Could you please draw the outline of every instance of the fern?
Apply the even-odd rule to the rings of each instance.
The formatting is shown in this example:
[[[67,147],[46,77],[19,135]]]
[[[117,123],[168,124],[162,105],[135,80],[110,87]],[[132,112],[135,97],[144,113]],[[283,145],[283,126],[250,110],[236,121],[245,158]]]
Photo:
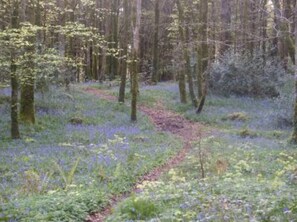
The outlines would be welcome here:
[[[65,184],[65,187],[63,188],[67,189],[70,185],[72,185],[75,173],[76,170],[80,161],[80,158],[78,158],[74,163],[72,167],[69,172],[64,171],[60,165],[55,161],[54,160],[54,164],[59,173],[63,180]]]

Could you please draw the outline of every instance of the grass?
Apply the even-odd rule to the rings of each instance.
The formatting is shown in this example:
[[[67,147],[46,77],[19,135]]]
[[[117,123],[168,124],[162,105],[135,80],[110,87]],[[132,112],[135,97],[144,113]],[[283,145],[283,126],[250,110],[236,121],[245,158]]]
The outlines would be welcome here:
[[[290,110],[290,105],[280,110],[278,100],[273,100],[231,97],[225,98],[212,95],[208,97],[204,112],[198,117],[190,104],[180,105],[178,101],[178,89],[176,84],[161,84],[157,86],[145,86],[141,91],[144,98],[153,96],[152,91],[160,93],[155,98],[170,109],[180,113],[189,119],[205,123],[216,129],[215,134],[193,144],[193,148],[185,161],[162,176],[159,181],[145,182],[137,188],[141,191],[119,204],[107,221],[138,221],[121,209],[125,206],[133,207],[133,199],[141,199],[154,205],[158,208],[142,221],[260,221],[295,221],[297,217],[297,148],[288,143],[291,127],[278,124],[276,117],[282,114],[283,110]],[[205,179],[201,177],[201,165],[199,154],[203,157],[203,167],[206,175]]]
[[[287,143],[292,127],[285,122],[290,114],[290,102],[282,98],[274,100],[231,97],[227,98],[211,95],[207,99],[204,112],[198,117],[190,104],[180,105],[176,83],[162,83],[156,86],[143,86],[140,90],[140,104],[150,105],[161,104],[191,120],[205,123],[216,129],[213,135],[193,143],[193,148],[183,163],[164,174],[159,181],[145,182],[138,187],[139,192],[119,204],[107,221],[230,221],[294,221],[297,217],[297,148]],[[6,102],[0,105],[0,124],[4,126],[0,131],[1,140],[0,145],[0,220],[35,221],[82,221],[88,213],[98,210],[108,202],[112,194],[128,191],[140,175],[161,164],[181,147],[180,141],[166,133],[156,132],[146,117],[141,115],[137,124],[131,124],[129,120],[129,107],[99,99],[81,92],[80,87],[69,94],[57,90],[46,96],[46,100],[38,96],[37,101],[38,122],[35,127],[22,126],[22,140],[11,141],[8,134],[9,122],[9,107]],[[97,87],[110,90],[113,94],[117,95],[117,87],[107,87],[103,85]],[[73,118],[81,120],[82,124],[72,124],[68,122]],[[205,178],[201,177],[201,164],[205,172]]]
[[[235,143],[232,139],[225,137],[210,137],[203,140],[202,144],[204,151],[206,178],[202,180],[201,176],[199,159],[197,155],[198,151],[198,147],[194,145],[194,148],[183,164],[171,170],[158,182],[149,182],[142,185],[138,188],[144,190],[136,196],[159,205],[161,210],[153,219],[157,221],[269,221],[293,221],[297,216],[297,196],[296,192],[297,184],[296,176],[297,156],[296,149],[281,146],[275,149],[268,147],[259,147],[250,143],[242,143],[242,141]],[[109,221],[116,221],[124,216],[125,221],[131,219],[128,215],[123,215],[122,210],[116,210],[114,214],[109,218]],[[131,200],[129,199],[122,203],[124,205]],[[146,222],[153,218],[146,218]],[[225,167],[222,167],[223,163],[225,163]]]
[[[85,93],[76,87],[66,94],[62,89],[55,89],[44,96],[36,95],[37,122],[35,126],[29,126],[21,125],[22,139],[13,141],[9,135],[9,103],[0,104],[1,119],[0,144],[0,221],[83,221],[90,212],[97,211],[108,203],[109,198],[114,194],[128,191],[142,174],[163,163],[182,147],[180,141],[169,134],[157,132],[145,116],[140,115],[139,120],[136,124],[130,123],[130,114],[127,106],[103,100]],[[71,123],[72,118],[82,120],[79,124]]]

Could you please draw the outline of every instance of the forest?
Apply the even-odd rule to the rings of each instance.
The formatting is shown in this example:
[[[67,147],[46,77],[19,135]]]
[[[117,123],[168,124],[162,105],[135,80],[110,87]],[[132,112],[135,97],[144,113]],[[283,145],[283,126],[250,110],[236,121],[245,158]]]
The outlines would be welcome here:
[[[158,222],[223,221],[254,222],[258,221],[295,222],[297,218],[297,0],[0,0],[0,221],[11,222],[81,222],[102,222],[143,221]]]

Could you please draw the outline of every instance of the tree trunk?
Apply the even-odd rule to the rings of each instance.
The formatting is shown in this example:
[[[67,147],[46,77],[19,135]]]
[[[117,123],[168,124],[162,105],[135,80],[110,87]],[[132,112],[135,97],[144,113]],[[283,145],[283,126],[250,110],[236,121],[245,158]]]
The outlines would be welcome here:
[[[287,59],[288,52],[288,48],[286,42],[286,36],[287,28],[282,14],[284,14],[281,12],[284,12],[281,7],[280,0],[273,0],[274,7],[274,11],[276,26],[277,38],[278,54],[284,63],[284,68],[288,69],[287,68],[288,58]],[[286,5],[282,6],[285,7],[286,7]]]
[[[183,70],[179,70],[178,73],[178,80],[179,86],[180,98],[180,102],[184,104],[188,103],[187,102],[186,84],[186,82],[184,72]]]
[[[124,0],[123,6],[124,14],[124,21],[123,34],[124,38],[123,43],[122,49],[123,47],[123,54],[125,57],[123,60],[121,78],[121,80],[119,92],[119,96],[118,101],[124,103],[125,99],[126,78],[127,76],[127,67],[128,53],[129,33],[128,31],[130,26],[129,25],[129,9],[128,0]]]
[[[18,80],[16,75],[16,71],[17,67],[15,63],[16,55],[15,51],[13,48],[11,51],[11,63],[10,67],[11,77],[11,135],[12,139],[19,139],[20,137],[19,129],[18,116]],[[18,22],[19,12],[19,2],[14,0],[13,4],[13,8],[11,22],[11,28],[15,29],[19,28]]]
[[[208,20],[207,22],[208,16],[208,1],[206,0],[202,0],[201,3],[201,11],[203,20],[201,21],[202,23],[201,36],[202,41],[201,46],[201,66],[199,74],[199,78],[201,79],[202,95],[199,99],[198,109],[197,107],[196,113],[200,113],[202,110],[204,106],[206,98],[207,92],[207,75],[206,71],[208,66],[208,45],[207,41],[208,39],[207,34]]]
[[[292,142],[296,144],[297,144],[297,65],[295,65],[295,101],[294,118],[294,125],[292,138]],[[297,13],[297,5],[296,3],[294,11],[295,17],[294,21],[295,25],[295,45],[297,46]],[[295,64],[297,64],[297,50],[295,50]]]
[[[189,50],[188,46],[189,38],[189,29],[187,25],[185,23],[184,10],[181,4],[180,0],[176,0],[177,10],[178,8],[179,28],[179,34],[181,42],[183,49],[184,64],[184,68],[183,72],[187,72],[188,81],[189,91],[193,106],[196,107],[197,107],[197,100],[194,92],[193,83],[192,73],[191,68]],[[185,31],[184,29],[183,25],[184,27],[185,25]]]
[[[192,105],[196,108],[198,104],[194,90],[193,75],[192,69],[191,66],[191,59],[189,50],[188,46],[190,41],[189,31],[189,27],[187,25],[185,28],[185,41],[187,46],[184,49],[185,65],[185,69],[187,74],[188,80],[189,93],[192,101]]]
[[[153,52],[153,69],[152,78],[152,82],[156,83],[160,80],[159,71],[159,25],[160,15],[159,0],[155,0],[155,13],[154,11],[155,16],[154,33]]]
[[[230,48],[232,41],[232,37],[230,27],[231,29],[231,1],[229,0],[221,0],[221,16],[222,28],[221,41],[220,54],[222,55]],[[206,13],[203,11],[201,11],[201,13]]]
[[[22,71],[23,71],[23,75],[21,83],[21,85],[20,116],[21,120],[29,124],[35,124],[35,116],[34,97],[35,75],[35,66],[34,61],[35,45],[36,37],[34,36],[35,37],[29,36],[28,39],[29,44],[25,47],[26,55],[26,62],[25,66]],[[31,24],[33,24],[34,18],[34,10],[33,6],[27,6],[30,7],[27,13],[28,13],[30,20]]]
[[[132,97],[131,104],[131,121],[133,122],[137,121],[137,107],[138,87],[138,82],[139,62],[139,55],[140,39],[140,35],[141,15],[141,6],[142,0],[136,0],[136,10],[135,21],[133,25],[133,36],[132,57],[132,61],[133,59],[132,66],[132,70],[131,77],[132,81],[131,90]]]

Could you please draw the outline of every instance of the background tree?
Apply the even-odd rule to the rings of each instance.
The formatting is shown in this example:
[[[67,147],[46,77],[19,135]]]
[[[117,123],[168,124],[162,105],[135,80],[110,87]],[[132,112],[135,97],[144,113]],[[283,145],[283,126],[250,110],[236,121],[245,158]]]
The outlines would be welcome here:
[[[154,33],[153,52],[153,56],[152,75],[152,82],[156,83],[158,82],[160,77],[159,76],[159,35],[160,11],[159,0],[155,0],[154,19]]]
[[[122,35],[123,35],[122,39],[124,39],[120,42],[122,42],[121,46],[123,50],[122,58],[121,75],[121,81],[119,89],[119,96],[118,101],[120,102],[124,102],[125,100],[125,92],[127,72],[128,65],[127,67],[128,61],[128,50],[129,38],[130,22],[130,18],[129,14],[130,14],[129,4],[128,0],[124,0],[123,5],[123,10],[124,16],[123,21],[124,19],[122,31],[123,29]]]
[[[201,42],[199,47],[197,48],[200,48],[199,52],[198,57],[200,57],[200,62],[198,70],[199,71],[198,75],[199,85],[198,84],[199,90],[199,103],[196,112],[199,113],[202,111],[205,101],[207,93],[207,75],[208,59],[209,61],[208,54],[208,35],[207,31],[208,23],[207,25],[208,19],[208,1],[206,0],[201,0],[200,7],[201,7],[200,11],[201,15]]]
[[[12,46],[11,51],[10,73],[11,79],[11,138],[16,139],[20,138],[19,128],[18,117],[18,80],[16,70],[17,72],[16,59],[16,52],[14,48]],[[18,29],[19,27],[19,7],[20,3],[18,0],[14,0],[12,6],[11,27],[13,29]]]
[[[132,61],[131,80],[132,78],[131,85],[131,93],[132,97],[131,102],[131,121],[133,122],[137,121],[137,107],[138,87],[138,77],[139,67],[140,39],[140,35],[141,15],[141,8],[142,0],[135,0],[134,4],[134,8],[133,25],[132,24],[133,30],[133,35],[132,56]]]
[[[296,50],[297,42],[297,5],[295,1],[294,15],[295,33],[294,32],[295,38],[295,101],[294,118],[294,125],[292,138],[292,142],[296,144],[297,144],[297,48]]]

